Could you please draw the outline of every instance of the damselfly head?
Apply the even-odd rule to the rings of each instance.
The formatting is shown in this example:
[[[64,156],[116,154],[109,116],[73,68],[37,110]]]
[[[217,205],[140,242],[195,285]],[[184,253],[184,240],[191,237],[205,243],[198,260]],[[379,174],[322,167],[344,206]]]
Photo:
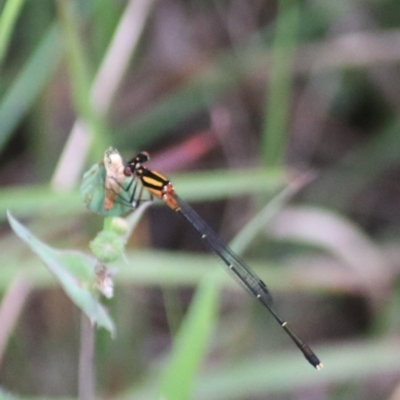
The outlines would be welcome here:
[[[134,169],[146,162],[150,159],[150,156],[148,152],[143,151],[138,154],[129,161],[128,161],[127,165],[132,169]]]
[[[124,169],[124,175],[129,177],[130,176],[136,174],[138,169],[140,168],[142,164],[146,162],[150,159],[150,154],[144,151],[142,152],[141,152],[133,158],[128,162],[127,163]]]

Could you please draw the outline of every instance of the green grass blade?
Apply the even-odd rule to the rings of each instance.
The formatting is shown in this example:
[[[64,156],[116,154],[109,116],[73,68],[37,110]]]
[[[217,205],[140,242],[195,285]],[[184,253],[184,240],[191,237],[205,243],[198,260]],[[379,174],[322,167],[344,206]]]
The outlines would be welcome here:
[[[72,1],[57,1],[60,19],[60,24],[65,42],[66,51],[72,89],[72,96],[75,109],[80,118],[84,121],[87,132],[91,136],[93,147],[92,146],[93,153],[97,155],[102,153],[110,144],[111,140],[107,138],[105,125],[99,114],[95,111],[90,98],[90,91],[92,78],[89,73],[88,63],[85,50],[82,45],[82,40],[78,35],[80,26],[78,13]]]
[[[353,383],[365,384],[365,380],[369,377],[377,379],[388,374],[398,375],[400,371],[400,362],[398,356],[399,344],[394,340],[386,340],[384,341],[358,342],[327,346],[315,349],[323,357],[325,368],[318,372],[306,367],[302,359],[294,352],[290,354],[273,354],[257,357],[247,360],[243,360],[235,365],[227,366],[220,370],[208,370],[201,378],[195,392],[196,398],[212,400],[216,399],[221,400],[226,399],[233,400],[260,396],[264,398],[267,393],[286,393],[306,388],[317,384],[321,385],[337,383]]]
[[[317,354],[322,354],[325,362],[325,368],[318,372],[306,366],[303,360],[296,351],[276,354],[265,354],[245,359],[241,359],[234,363],[215,366],[209,368],[199,376],[193,395],[187,398],[214,400],[237,400],[245,398],[269,398],[268,395],[277,394],[293,395],[294,392],[317,386],[340,384],[365,385],[365,381],[369,379],[380,379],[388,374],[391,376],[400,374],[400,363],[398,357],[399,346],[397,341],[392,339],[387,340],[350,342],[316,348]],[[149,393],[154,386],[154,380],[152,376],[139,390],[131,390],[118,399],[149,399]]]
[[[305,201],[316,203],[341,211],[345,209],[359,192],[379,178],[382,173],[397,163],[400,152],[400,119],[395,119],[378,134],[375,135],[363,145],[345,155],[339,162],[335,163],[332,167],[321,173],[313,185],[311,185],[305,196]]]
[[[284,186],[285,179],[282,171],[259,169],[248,169],[240,172],[225,170],[218,170],[211,172],[202,172],[170,176],[178,193],[188,201],[197,201],[218,200],[236,196],[256,194],[272,194]],[[71,192],[53,191],[49,185],[33,185],[18,187],[2,188],[0,195],[0,220],[4,219],[8,208],[16,215],[29,215],[34,212],[51,211],[53,215],[70,214],[85,210],[85,207],[77,192]]]
[[[242,254],[255,238],[257,234],[265,228],[270,220],[285,206],[295,193],[296,193],[313,178],[313,174],[305,174],[289,184],[279,193],[266,204],[261,211],[256,214],[241,230],[230,243],[231,246],[237,253]]]
[[[90,77],[87,62],[84,56],[84,50],[78,34],[80,30],[80,26],[76,10],[74,9],[73,2],[69,1],[58,1],[58,6],[60,18],[60,24],[65,44],[67,63],[69,69],[72,87],[72,94],[75,108],[82,118],[90,121],[91,111],[91,107],[89,99],[90,85]]]
[[[131,283],[135,285],[142,286],[184,287],[197,285],[207,274],[219,269],[222,274],[222,285],[243,294],[243,290],[221,267],[219,261],[213,254],[201,255],[178,251],[174,252],[151,249],[152,250],[141,250],[129,251],[125,254],[127,258],[135,261],[129,265],[123,260],[116,261],[113,266],[118,269],[118,273],[114,278],[116,284],[126,285]],[[285,268],[285,263],[272,263],[263,259],[250,259],[249,264],[253,270],[269,285],[274,288],[274,293],[279,291],[302,290],[307,292],[311,290],[323,292],[337,292],[337,284],[334,280],[331,286],[324,283],[320,284],[318,280],[314,281],[307,280],[309,273],[305,276],[300,272]],[[37,259],[33,257],[24,261],[24,270],[28,274],[32,286],[39,288],[54,287],[55,283],[43,269]],[[4,291],[12,282],[15,276],[16,269],[20,268],[19,261],[19,256],[11,254],[4,258],[4,265],[0,270],[0,291]],[[353,279],[351,273],[343,277],[348,276]],[[0,251],[7,247],[1,246]]]
[[[157,399],[172,400],[186,400],[190,398],[197,371],[206,353],[206,349],[214,326],[216,322],[219,286],[218,272],[209,275],[201,281],[186,317],[174,342],[173,348],[170,360],[163,370],[163,373]]]
[[[11,210],[14,215],[27,216],[38,212],[45,211],[53,215],[68,214],[79,212],[79,210],[84,210],[84,206],[77,192],[69,192],[65,193],[52,190],[49,185],[30,185],[28,186],[22,186],[3,188],[0,195],[0,221],[5,219],[7,210]]]
[[[269,81],[267,106],[265,114],[265,121],[263,142],[263,154],[264,164],[270,166],[279,166],[283,160],[284,150],[286,146],[288,134],[288,126],[290,111],[290,103],[292,80],[293,57],[299,19],[299,7],[298,0],[280,0],[278,4],[278,18],[275,37],[271,57],[271,72]]]
[[[37,97],[51,78],[59,61],[62,49],[60,45],[59,29],[55,24],[50,27],[34,53],[27,62],[15,81],[2,99],[0,105],[0,149],[2,149],[10,137],[13,131],[32,105]]]
[[[3,9],[0,15],[0,66],[3,61],[9,44],[11,35],[17,19],[19,15],[25,0],[8,0],[5,4]]]

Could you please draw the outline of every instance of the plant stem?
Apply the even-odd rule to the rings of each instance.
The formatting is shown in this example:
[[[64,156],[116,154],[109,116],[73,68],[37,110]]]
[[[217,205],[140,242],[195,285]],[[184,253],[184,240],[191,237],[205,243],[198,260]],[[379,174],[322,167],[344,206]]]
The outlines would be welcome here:
[[[80,343],[81,345],[79,357],[78,395],[79,400],[91,400],[95,399],[95,387],[94,364],[95,331],[95,327],[87,316],[83,313],[81,313]]]

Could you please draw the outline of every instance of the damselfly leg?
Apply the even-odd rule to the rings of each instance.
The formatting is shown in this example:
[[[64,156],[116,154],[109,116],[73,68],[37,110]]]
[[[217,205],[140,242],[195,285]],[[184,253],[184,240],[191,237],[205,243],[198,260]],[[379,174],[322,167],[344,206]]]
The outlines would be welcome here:
[[[140,181],[132,174],[130,175],[126,173],[126,167],[122,160],[122,158],[117,150],[110,148],[106,153],[104,159],[104,164],[106,171],[104,182],[105,193],[104,206],[104,210],[110,210],[116,202],[125,206],[129,206],[134,209],[144,202],[151,201],[153,200],[152,196],[148,199],[143,198],[143,186]],[[139,161],[143,159],[143,161],[145,156],[143,152],[143,157],[141,157]],[[138,187],[139,187],[139,191],[137,192]],[[147,161],[148,157],[145,160]]]

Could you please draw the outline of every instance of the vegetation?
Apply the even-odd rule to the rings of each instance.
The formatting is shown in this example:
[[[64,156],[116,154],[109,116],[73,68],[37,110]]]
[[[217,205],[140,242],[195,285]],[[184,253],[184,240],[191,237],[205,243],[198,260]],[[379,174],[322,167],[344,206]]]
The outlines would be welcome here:
[[[137,0],[36,1],[6,0],[0,3],[0,216],[2,224],[0,239],[0,398],[21,399],[216,399],[400,399],[399,327],[400,201],[400,135],[398,73],[400,33],[396,0],[325,1],[303,2],[296,0],[261,1]],[[116,147],[126,160],[142,149],[153,155],[149,166],[169,176],[181,198],[191,202],[208,223],[242,255],[267,284],[274,297],[276,308],[318,355],[326,368],[318,372],[311,368],[269,314],[221,269],[219,259],[205,250],[186,222],[157,201],[149,209],[148,204],[126,217],[127,229],[115,234],[115,221],[87,211],[79,191],[83,174],[102,159],[108,147]],[[102,298],[94,291],[99,255],[93,259],[93,239],[100,230],[119,245],[118,259],[108,253],[102,259],[115,286],[113,299]],[[88,319],[98,323],[95,330]]]

